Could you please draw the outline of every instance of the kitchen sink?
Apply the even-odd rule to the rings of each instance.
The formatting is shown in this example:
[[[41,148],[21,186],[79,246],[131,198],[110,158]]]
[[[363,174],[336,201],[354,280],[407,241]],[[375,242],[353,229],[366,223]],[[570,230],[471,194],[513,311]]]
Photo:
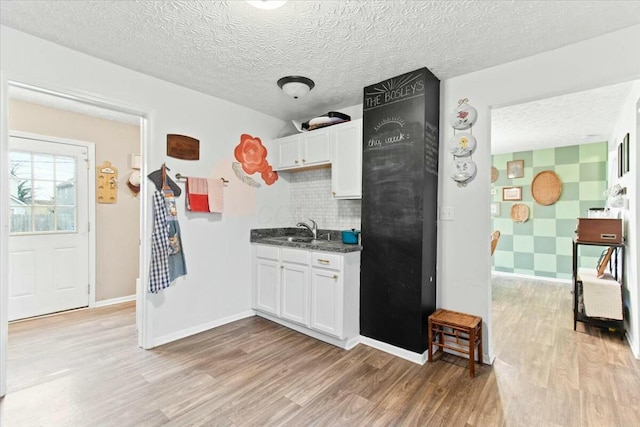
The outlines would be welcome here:
[[[288,236],[282,237],[275,237],[268,240],[283,241],[297,243],[320,244],[327,244],[331,242],[327,240],[321,240],[313,239],[313,237]]]

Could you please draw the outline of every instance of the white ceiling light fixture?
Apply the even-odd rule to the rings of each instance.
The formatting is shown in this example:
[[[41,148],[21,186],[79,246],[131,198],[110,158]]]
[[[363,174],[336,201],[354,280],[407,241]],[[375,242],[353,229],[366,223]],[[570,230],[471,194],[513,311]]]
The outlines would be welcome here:
[[[284,1],[266,0],[259,0],[255,1],[247,1],[249,4],[257,8],[265,10],[270,10],[278,8],[282,6],[286,3],[286,0]]]
[[[310,90],[314,88],[315,84],[312,80],[306,77],[298,76],[285,76],[287,77],[280,78],[277,83],[284,93],[295,99],[305,96]]]

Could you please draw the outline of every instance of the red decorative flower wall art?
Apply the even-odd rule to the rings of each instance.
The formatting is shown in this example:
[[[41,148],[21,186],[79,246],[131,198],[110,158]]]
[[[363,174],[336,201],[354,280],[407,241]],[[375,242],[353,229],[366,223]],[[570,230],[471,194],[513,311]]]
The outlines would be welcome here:
[[[236,175],[244,182],[249,185],[256,187],[261,185],[247,175],[252,175],[256,173],[260,173],[261,177],[267,185],[271,185],[277,181],[278,175],[269,164],[266,158],[268,153],[266,149],[259,138],[246,134],[242,134],[240,138],[240,143],[234,148],[234,156],[238,162],[233,164],[233,168]]]

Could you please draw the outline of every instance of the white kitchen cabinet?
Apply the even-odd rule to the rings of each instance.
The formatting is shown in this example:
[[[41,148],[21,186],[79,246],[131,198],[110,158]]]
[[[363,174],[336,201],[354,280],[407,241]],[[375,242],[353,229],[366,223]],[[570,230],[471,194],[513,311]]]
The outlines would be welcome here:
[[[271,145],[272,149],[276,149],[277,157],[276,170],[281,170],[292,169],[324,164],[329,164],[331,160],[331,148],[329,130],[330,129],[326,128],[298,134],[274,140]]]
[[[333,126],[331,135],[332,153],[332,160],[331,158],[332,169],[331,173],[332,179],[332,195],[334,199],[360,199],[362,195],[362,120],[361,119]]]
[[[335,336],[341,339],[344,338],[342,325],[343,315],[343,283],[342,278],[339,272],[317,268],[312,268],[311,291],[311,327],[322,332]]]
[[[309,297],[309,251],[281,248],[281,284],[282,292],[281,317],[290,321],[309,326],[309,309],[308,305]]]
[[[294,135],[274,140],[271,146],[275,151],[277,156],[276,167],[277,170],[299,167],[299,165],[301,158],[301,151],[300,142],[302,135],[300,134]]]
[[[257,258],[255,265],[255,308],[262,311],[278,316],[279,315],[280,285],[279,281],[280,271],[280,262],[269,259]]]
[[[261,316],[306,334],[344,348],[352,348],[359,340],[359,282],[360,252],[340,253],[332,253],[257,244],[254,245],[253,278],[253,307],[257,314]]]

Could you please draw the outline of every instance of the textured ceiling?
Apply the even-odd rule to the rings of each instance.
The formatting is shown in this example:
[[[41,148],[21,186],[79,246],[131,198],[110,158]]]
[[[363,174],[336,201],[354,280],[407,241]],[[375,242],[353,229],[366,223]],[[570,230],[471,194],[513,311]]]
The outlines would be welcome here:
[[[493,154],[514,152],[605,141],[609,138],[625,101],[630,94],[632,83],[628,82],[596,89],[492,110],[491,144]]]
[[[267,11],[256,9],[242,1],[4,1],[0,3],[0,23],[123,66],[284,119],[307,119],[324,112],[362,103],[362,87],[426,65],[441,80],[553,49],[640,23],[640,1],[292,1],[278,9]],[[317,85],[306,97],[296,100],[287,97],[276,87],[276,81],[284,75],[303,75],[313,79]]]

